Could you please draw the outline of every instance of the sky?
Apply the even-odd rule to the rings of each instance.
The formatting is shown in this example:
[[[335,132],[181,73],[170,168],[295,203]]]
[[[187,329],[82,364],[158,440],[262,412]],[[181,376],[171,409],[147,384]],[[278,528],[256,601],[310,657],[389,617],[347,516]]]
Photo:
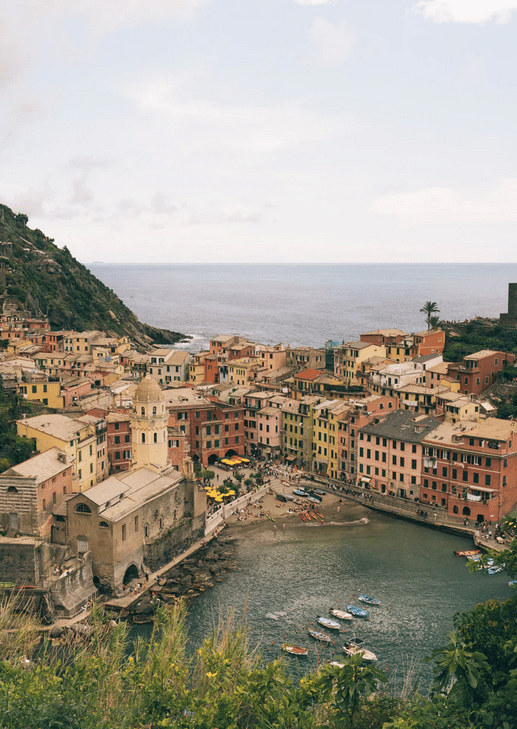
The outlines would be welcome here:
[[[29,226],[40,229],[83,262],[251,263],[444,262],[517,262],[517,91],[517,0],[72,0],[0,0],[0,202],[29,216]]]

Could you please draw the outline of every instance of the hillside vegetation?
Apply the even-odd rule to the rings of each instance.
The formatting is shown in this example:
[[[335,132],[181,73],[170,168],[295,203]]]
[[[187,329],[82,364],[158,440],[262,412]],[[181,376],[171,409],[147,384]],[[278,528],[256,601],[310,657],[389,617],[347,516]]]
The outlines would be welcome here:
[[[0,205],[0,303],[2,307],[8,302],[26,310],[34,316],[47,316],[53,329],[98,330],[119,335],[128,335],[140,345],[151,343],[173,343],[185,338],[182,334],[152,327],[139,321],[135,314],[107,287],[82,264],[75,259],[66,247],[60,249],[41,230],[28,228],[28,217],[23,214],[15,214],[8,206]]]

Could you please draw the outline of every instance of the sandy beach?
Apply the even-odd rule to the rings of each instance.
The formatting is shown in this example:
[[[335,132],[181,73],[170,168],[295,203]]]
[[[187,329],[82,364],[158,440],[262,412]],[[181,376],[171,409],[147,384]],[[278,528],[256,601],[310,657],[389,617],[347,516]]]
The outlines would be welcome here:
[[[227,526],[237,534],[246,528],[262,526],[266,526],[272,529],[280,529],[297,527],[304,528],[320,528],[356,523],[360,521],[367,520],[368,512],[363,506],[341,495],[330,493],[323,496],[321,504],[313,504],[305,499],[299,499],[304,503],[282,502],[277,499],[275,493],[272,491],[267,493],[257,502],[248,506],[246,510],[226,517]],[[307,512],[312,512],[314,516],[307,517]]]

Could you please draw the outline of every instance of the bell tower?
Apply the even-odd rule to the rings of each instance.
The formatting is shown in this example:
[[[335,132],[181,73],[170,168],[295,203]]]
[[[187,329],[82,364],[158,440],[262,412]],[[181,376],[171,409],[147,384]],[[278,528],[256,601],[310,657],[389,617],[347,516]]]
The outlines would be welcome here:
[[[131,418],[133,459],[133,466],[139,467],[151,465],[161,469],[167,467],[168,457],[167,429],[168,419],[168,413],[165,407],[165,399],[158,383],[148,374],[141,381],[137,387],[133,399],[133,413]]]

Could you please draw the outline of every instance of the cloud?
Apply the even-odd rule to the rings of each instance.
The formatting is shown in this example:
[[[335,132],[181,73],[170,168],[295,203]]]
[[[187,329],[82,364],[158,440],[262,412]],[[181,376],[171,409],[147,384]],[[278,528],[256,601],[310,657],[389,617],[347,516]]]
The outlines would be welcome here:
[[[150,81],[126,91],[125,95],[144,112],[154,115],[157,121],[166,124],[168,138],[181,139],[183,153],[201,153],[221,151],[226,155],[234,153],[240,155],[244,153],[261,156],[268,153],[330,138],[339,138],[351,133],[353,126],[349,119],[321,114],[307,109],[298,103],[288,101],[269,106],[246,106],[192,99],[190,89],[181,89],[177,82],[159,79]]]
[[[294,0],[295,4],[307,6],[316,6],[336,4],[338,0]]]
[[[18,0],[17,7],[17,13],[23,17],[26,22],[41,22],[41,19],[71,17],[83,17],[94,32],[100,35],[125,26],[134,27],[144,25],[154,25],[169,20],[190,20],[198,10],[210,0],[108,0],[75,0],[71,2],[67,0]]]
[[[494,21],[498,23],[507,23],[510,19],[511,15],[517,8],[517,0],[421,0],[413,7],[414,11],[422,14],[425,18],[438,23],[450,23],[448,22],[479,24]]]
[[[412,192],[388,194],[377,199],[373,206],[374,212],[394,217],[407,226],[438,224],[472,224],[517,222],[517,208],[514,203],[517,196],[517,177],[500,180],[492,190],[475,193],[469,193],[446,187],[430,187]]]
[[[224,224],[225,223],[256,223],[262,221],[262,213],[256,212],[239,210],[227,211],[206,210],[206,209],[193,212],[187,222],[190,225]]]
[[[342,23],[334,24],[322,18],[315,18],[309,32],[309,36],[316,54],[316,58],[317,62],[323,65],[332,67],[340,65],[352,54],[355,47],[355,34]]]

